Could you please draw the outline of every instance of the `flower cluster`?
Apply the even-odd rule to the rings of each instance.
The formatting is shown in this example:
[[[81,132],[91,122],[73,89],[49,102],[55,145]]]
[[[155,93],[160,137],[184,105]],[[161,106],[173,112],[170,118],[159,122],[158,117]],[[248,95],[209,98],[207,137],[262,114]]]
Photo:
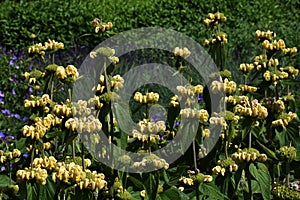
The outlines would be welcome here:
[[[224,83],[220,82],[221,81],[216,81],[216,80],[211,83],[210,87],[213,93],[216,94],[223,91],[228,94],[232,93],[236,91],[236,83],[234,81],[230,81],[226,78],[225,77]]]
[[[88,115],[90,116],[82,117],[78,117],[80,118],[75,117],[73,118],[69,118],[65,123],[65,127],[73,131],[77,131],[79,133],[93,133],[97,131],[100,131],[102,127],[102,124],[99,119],[95,118],[95,116],[93,115]]]
[[[21,153],[18,149],[13,149],[13,151],[8,151],[4,152],[3,150],[0,150],[0,163],[5,163],[6,161],[13,160],[15,158],[16,158],[20,157]]]
[[[298,76],[299,70],[294,68],[293,66],[288,66],[286,67],[282,67],[279,69],[283,72],[284,71],[290,73],[293,77]]]
[[[45,126],[44,126],[43,122],[39,121],[36,121],[34,125],[26,125],[22,128],[22,132],[24,136],[29,137],[32,139],[39,140],[41,138],[43,138],[47,131],[47,127]]]
[[[206,38],[203,43],[206,47],[207,46],[211,44],[226,44],[228,43],[227,34],[223,32],[219,32],[215,34],[212,34],[211,38],[207,39]]]
[[[226,121],[224,117],[214,116],[212,116],[209,120],[210,124],[221,125],[225,131],[228,127],[228,123],[227,125]]]
[[[264,79],[267,81],[268,81],[272,80],[274,83],[274,85],[276,85],[278,80],[280,79],[284,79],[288,78],[289,74],[286,72],[277,70],[275,71],[271,71],[267,70],[263,75]]]
[[[263,106],[259,103],[258,104],[258,100],[255,99],[250,102],[247,100],[246,100],[241,103],[236,105],[234,109],[234,113],[237,114],[247,117],[258,117],[263,119],[267,117],[268,116],[268,112],[267,108]]]
[[[148,135],[150,135],[150,140],[151,142],[155,142],[159,137],[160,136],[156,135],[157,133],[164,132],[166,129],[165,122],[163,121],[151,122],[145,119],[143,120],[138,122],[137,125],[137,129],[135,129],[132,131],[133,137],[134,138],[143,142],[148,141]]]
[[[142,170],[147,167],[153,167],[159,169],[164,168],[166,171],[169,167],[169,164],[163,159],[158,157],[158,156],[154,154],[151,154],[146,156],[141,160],[143,161],[138,162],[134,162],[132,167],[138,170]]]
[[[276,151],[277,156],[281,159],[288,162],[292,162],[296,157],[296,148],[292,146],[283,146],[281,147],[280,148],[280,149]]]
[[[263,31],[258,30],[255,32],[255,36],[258,41],[267,40],[271,40],[276,37],[276,33],[273,32],[269,30],[265,32]]]
[[[263,49],[270,50],[272,51],[285,49],[285,42],[281,39],[277,40],[279,41],[275,40],[272,42],[271,42],[268,40],[264,40],[262,43],[262,45]]]
[[[223,177],[227,171],[232,172],[236,172],[238,168],[238,166],[232,158],[228,157],[230,158],[221,159],[223,160],[218,160],[217,164],[219,164],[212,169],[213,174],[217,174],[215,175],[221,174]]]
[[[77,70],[77,68],[72,65],[68,65],[65,69],[63,66],[58,66],[55,72],[55,75],[58,80],[65,82],[71,83],[73,82],[78,78],[79,74]]]
[[[213,13],[209,13],[208,15],[208,19],[207,17],[204,21],[203,20],[204,24],[209,25],[213,25],[213,26],[217,25],[221,22],[225,22],[227,20],[226,16],[223,15],[225,14],[218,12],[214,13],[213,15]]]
[[[136,92],[134,96],[134,100],[137,102],[144,104],[151,103],[157,103],[159,99],[159,94],[157,93],[152,93],[154,92],[146,93],[144,96],[142,93],[138,92]]]
[[[119,178],[117,178],[119,177],[115,178],[113,186],[114,192],[118,195],[115,195],[119,198],[118,199],[124,200],[128,200],[132,199],[131,195],[127,190],[123,188],[122,184]]]
[[[282,199],[295,200],[299,200],[300,198],[300,192],[298,191],[296,191],[285,185],[277,185],[277,186],[273,188],[272,193],[275,196],[273,197],[278,197],[278,199]]]
[[[95,51],[93,51],[90,53],[90,57],[93,59],[97,57],[99,55],[105,56],[107,58],[112,62],[115,64],[117,64],[119,62],[119,58],[113,55],[115,55],[115,50],[109,47],[101,47],[99,48]]]
[[[293,48],[286,48],[282,49],[283,53],[286,55],[295,55],[297,52],[297,48],[295,47],[291,47]]]
[[[108,183],[104,180],[106,176],[102,173],[98,173],[95,171],[91,172],[91,171],[87,169],[84,171],[82,170],[82,166],[78,165],[73,162],[67,164],[63,162],[57,162],[56,166],[52,175],[52,180],[55,182],[63,183],[68,185],[73,184],[75,185],[73,186],[79,186],[80,190],[84,189],[95,190],[97,187],[99,190],[104,189],[107,184]]]
[[[44,79],[45,73],[40,71],[41,70],[34,70],[29,73],[30,72],[25,72],[23,75],[24,78],[28,80],[29,84],[35,84],[34,90],[38,90],[40,89],[40,85],[38,80],[42,79],[43,77]]]
[[[240,93],[244,94],[245,93],[252,92],[256,92],[257,91],[257,87],[246,85],[239,85],[239,88],[238,89]]]
[[[239,69],[245,74],[249,74],[252,70],[253,68],[254,70],[254,64],[251,63],[251,64],[246,63],[248,64],[243,63],[241,65],[240,63],[240,68]]]
[[[31,95],[30,96],[30,101],[29,99],[25,99],[24,102],[24,107],[27,108],[42,107],[43,107],[43,108],[45,112],[49,112],[50,111],[49,107],[52,102],[48,94],[44,94],[42,97],[38,97]]]
[[[73,115],[72,108],[72,104],[68,98],[66,101],[66,104],[55,104],[53,108],[53,110],[54,114],[60,117],[72,117]]]
[[[112,22],[108,22],[106,23],[102,22],[102,20],[98,18],[96,18],[92,21],[92,25],[95,29],[96,34],[97,33],[101,30],[103,32],[111,30],[113,26]]]
[[[34,179],[39,182],[43,185],[47,184],[46,183],[46,180],[48,176],[47,170],[39,167],[37,168],[33,168],[29,167],[28,169],[27,167],[23,170],[18,170],[16,174],[17,178],[19,181],[30,180]]]
[[[225,102],[230,104],[235,105],[238,103],[245,102],[243,101],[248,101],[248,97],[246,96],[233,96],[229,95],[231,96],[225,97]]]
[[[177,86],[176,88],[178,92],[182,95],[188,96],[192,96],[196,94],[198,95],[203,93],[203,86],[201,85],[195,85],[197,86],[190,85],[186,85],[184,86]]]
[[[170,102],[169,105],[171,107],[175,107],[179,106],[180,102],[179,104],[179,99],[177,95],[176,95],[172,97]]]
[[[43,167],[45,169],[51,170],[55,168],[56,166],[57,160],[52,156],[48,157],[40,158],[35,158],[32,163],[31,167],[35,168],[39,168]]]
[[[188,108],[180,110],[180,115],[182,119],[199,119],[200,121],[200,122],[204,123],[208,121],[209,115],[207,111],[208,110],[203,109],[199,110],[191,109],[192,108]]]
[[[275,127],[280,126],[284,128],[293,120],[297,118],[297,114],[295,113],[290,112],[288,113],[284,113],[280,114],[277,120],[273,121],[272,122],[272,126]]]
[[[187,58],[191,53],[189,49],[185,47],[183,49],[178,47],[176,47],[173,52],[175,56],[179,56],[185,58]]]
[[[46,114],[48,115],[42,118],[41,117],[37,117],[33,120],[36,122],[42,122],[43,125],[48,129],[52,126],[60,125],[62,123],[62,119],[53,114]]]
[[[61,42],[57,42],[54,40],[49,39],[48,42],[45,42],[44,45],[41,43],[35,44],[29,47],[27,51],[29,55],[30,54],[38,54],[42,56],[42,58],[45,54],[45,51],[56,51],[64,48],[64,44]]]
[[[238,149],[238,151],[232,154],[232,159],[237,162],[249,162],[257,160],[260,162],[265,162],[267,160],[267,156],[266,154],[262,154],[257,150],[253,148],[247,148],[243,149]]]
[[[266,55],[264,54],[257,56],[254,57],[254,61],[253,63],[257,70],[260,71],[264,68],[265,70],[267,67],[268,59]]]
[[[206,183],[212,182],[213,179],[211,175],[206,175],[202,173],[195,173],[195,171],[188,171],[189,175],[189,177],[181,176],[181,179],[180,177],[179,181],[184,183],[185,185],[192,186],[196,184],[201,184],[199,183],[208,182]]]

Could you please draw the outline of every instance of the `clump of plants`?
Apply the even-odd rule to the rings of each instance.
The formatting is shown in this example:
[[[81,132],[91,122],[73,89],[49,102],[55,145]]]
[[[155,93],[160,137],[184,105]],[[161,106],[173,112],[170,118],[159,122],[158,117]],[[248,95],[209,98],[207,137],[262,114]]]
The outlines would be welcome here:
[[[253,38],[262,51],[248,63],[242,63],[239,67],[243,82],[239,83],[234,81],[228,68],[224,51],[230,40],[220,27],[228,20],[222,12],[210,13],[204,22],[211,34],[210,38],[203,40],[219,70],[219,74],[210,74],[210,83],[205,83],[201,80],[193,80],[189,73],[189,66],[184,60],[194,53],[185,47],[176,47],[170,56],[178,73],[188,76],[189,83],[176,86],[178,95],[173,94],[167,97],[159,88],[149,86],[137,89],[132,96],[131,103],[136,109],[130,111],[135,118],[135,127],[130,134],[124,133],[120,127],[121,120],[117,118],[113,110],[115,101],[122,98],[120,91],[126,83],[121,74],[113,74],[122,64],[122,58],[115,56],[115,50],[109,47],[102,47],[90,52],[89,59],[103,58],[103,66],[104,72],[97,77],[98,81],[93,89],[95,95],[87,99],[73,100],[74,85],[84,78],[75,65],[60,66],[55,63],[55,54],[64,48],[64,44],[53,40],[32,45],[27,50],[28,56],[40,59],[40,64],[23,71],[21,80],[31,91],[22,103],[24,108],[30,112],[28,118],[22,125],[16,135],[16,140],[9,140],[1,136],[0,148],[0,198],[31,199],[174,199],[299,199],[298,176],[296,172],[299,161],[298,153],[300,141],[297,111],[297,97],[293,83],[299,71],[293,64],[297,51],[297,47],[287,47],[283,39],[276,39],[276,34],[271,31],[256,31]],[[168,145],[178,135],[187,140],[191,131],[198,132],[190,146],[176,162],[170,163],[152,152]],[[208,154],[202,140],[212,137],[208,126],[221,126],[221,133],[217,143]],[[104,144],[100,131],[109,139],[109,143],[128,151],[140,153],[137,161],[126,155],[113,155],[110,147]],[[212,113],[209,92],[216,94],[224,93],[223,100],[227,109]],[[92,24],[97,35],[112,29],[113,24],[96,18]],[[114,156],[118,156],[117,160],[124,170],[113,169],[100,162],[97,158],[107,159],[108,163]],[[148,111],[156,104],[166,102],[165,112],[158,115],[150,115]],[[152,172],[142,173],[148,166],[157,170]],[[51,64],[46,64],[45,59],[47,55],[51,57]],[[7,93],[0,92],[1,102]],[[89,141],[89,146],[85,145],[82,139]],[[185,144],[177,144],[179,149]],[[11,164],[19,166],[14,169]],[[218,75],[223,79],[215,79]]]

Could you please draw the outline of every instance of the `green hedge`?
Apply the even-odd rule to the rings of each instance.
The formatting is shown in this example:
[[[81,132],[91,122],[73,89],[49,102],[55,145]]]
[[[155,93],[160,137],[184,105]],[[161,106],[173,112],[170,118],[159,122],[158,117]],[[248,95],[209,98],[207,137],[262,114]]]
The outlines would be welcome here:
[[[113,21],[115,33],[134,28],[153,26],[169,28],[182,32],[193,38],[198,42],[202,42],[209,34],[202,22],[205,15],[209,12],[221,11],[228,17],[228,21],[224,29],[228,36],[230,43],[228,51],[229,57],[233,56],[233,62],[229,62],[228,65],[235,65],[239,62],[248,62],[250,57],[255,54],[254,33],[257,29],[266,30],[272,30],[276,32],[285,39],[288,46],[292,44],[298,44],[299,50],[300,38],[299,34],[300,8],[300,0],[257,0],[253,1],[243,0],[220,1],[211,0],[207,1],[191,0],[131,0],[127,1],[119,0],[89,0],[85,1],[73,0],[69,1],[51,0],[39,0],[35,1],[5,1],[1,3],[0,10],[0,44],[19,49],[27,46],[35,42],[43,42],[49,38],[64,42],[67,48],[80,44],[88,45],[92,48],[100,42],[98,37],[91,26],[91,21],[96,17],[100,17],[107,21]],[[29,37],[32,32],[38,36],[34,40]]]

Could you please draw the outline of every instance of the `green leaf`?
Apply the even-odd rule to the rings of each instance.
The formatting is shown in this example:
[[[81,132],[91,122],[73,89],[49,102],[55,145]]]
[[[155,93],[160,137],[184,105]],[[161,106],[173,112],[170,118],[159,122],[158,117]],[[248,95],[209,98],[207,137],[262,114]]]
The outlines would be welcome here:
[[[262,192],[261,194],[262,194],[264,200],[270,200],[271,198],[271,177],[269,173],[269,171],[265,164],[261,163],[257,163],[257,168],[258,166],[257,173],[257,177],[254,178],[259,182],[260,188]]]
[[[251,180],[251,185],[252,193],[261,193],[261,191],[259,183],[255,180]]]
[[[0,175],[0,187],[6,187],[10,185],[10,178],[8,176],[4,175]]]
[[[186,200],[190,198],[187,195],[176,188],[173,187],[173,188],[168,189],[158,195],[158,197],[159,197],[163,200],[180,200],[178,199],[182,200]]]
[[[149,200],[155,200],[157,195],[158,186],[159,182],[158,175],[157,173],[154,174],[151,173],[147,174],[143,174],[144,180],[144,187],[146,191],[147,196]]]
[[[134,177],[133,176],[129,176],[128,179],[130,181],[138,188],[141,189],[143,189],[143,182],[142,182]]]
[[[225,199],[223,200],[228,199],[229,199],[226,195],[222,194],[215,185],[211,184],[209,184],[203,183],[205,184],[201,184],[199,188],[201,194],[202,192],[203,196],[205,196],[209,197],[211,199],[216,199],[220,200]]]
[[[257,142],[267,155],[267,156],[276,160],[278,160],[277,156],[276,158],[276,153],[268,148],[260,142],[257,140]]]

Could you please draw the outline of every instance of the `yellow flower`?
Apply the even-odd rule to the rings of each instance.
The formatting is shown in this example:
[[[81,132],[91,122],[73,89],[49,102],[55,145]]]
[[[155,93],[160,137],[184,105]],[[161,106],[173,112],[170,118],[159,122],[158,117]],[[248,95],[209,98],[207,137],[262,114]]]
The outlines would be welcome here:
[[[60,79],[65,79],[67,75],[65,70],[63,66],[58,66],[56,72],[56,76]]]
[[[140,194],[144,199],[146,195],[146,191],[144,190],[143,189],[140,193]]]

